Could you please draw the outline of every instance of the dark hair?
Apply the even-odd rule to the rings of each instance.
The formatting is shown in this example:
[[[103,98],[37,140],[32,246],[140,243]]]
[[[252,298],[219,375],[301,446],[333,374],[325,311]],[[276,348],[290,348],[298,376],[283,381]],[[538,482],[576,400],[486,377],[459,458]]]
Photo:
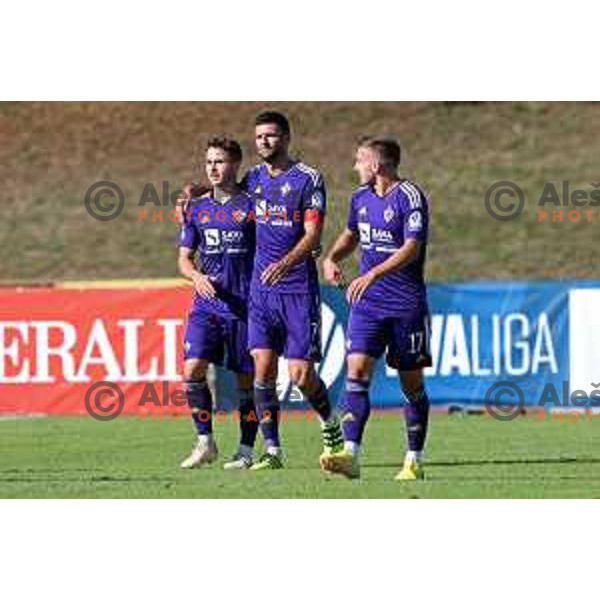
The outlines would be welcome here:
[[[263,111],[256,116],[255,122],[255,126],[263,125],[268,124],[275,124],[278,126],[282,133],[289,135],[290,133],[290,125],[288,120],[286,116],[282,113],[275,111]]]
[[[377,152],[381,162],[384,167],[391,170],[397,170],[401,161],[401,148],[398,142],[394,138],[374,137],[364,137],[359,140],[359,147],[367,147]]]
[[[211,187],[207,185],[197,181],[187,181],[183,183],[182,190],[189,186],[189,190],[190,198],[196,198],[201,196],[211,190]]]
[[[226,137],[211,137],[207,143],[206,149],[217,148],[222,150],[227,153],[229,159],[235,162],[241,162],[243,157],[241,146],[236,140]]]

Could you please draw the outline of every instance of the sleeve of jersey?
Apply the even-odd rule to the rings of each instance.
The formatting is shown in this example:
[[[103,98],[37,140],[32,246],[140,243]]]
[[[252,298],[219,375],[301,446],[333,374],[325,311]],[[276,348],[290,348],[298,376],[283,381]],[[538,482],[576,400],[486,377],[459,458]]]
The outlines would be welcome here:
[[[180,229],[179,235],[178,246],[188,248],[195,250],[198,248],[199,243],[198,232],[193,223],[194,213],[187,215],[184,212],[184,219]]]
[[[347,224],[347,228],[358,235],[358,224],[357,217],[354,204],[354,197],[352,197],[350,203],[349,211],[348,215]]]
[[[426,197],[422,191],[416,187],[410,186],[404,195],[403,208],[403,217],[404,239],[416,239],[422,241],[426,241],[428,236],[428,202]]]
[[[308,210],[319,213],[323,217],[326,211],[326,190],[322,176],[319,175],[315,183],[307,187],[303,197],[302,209],[305,211]]]

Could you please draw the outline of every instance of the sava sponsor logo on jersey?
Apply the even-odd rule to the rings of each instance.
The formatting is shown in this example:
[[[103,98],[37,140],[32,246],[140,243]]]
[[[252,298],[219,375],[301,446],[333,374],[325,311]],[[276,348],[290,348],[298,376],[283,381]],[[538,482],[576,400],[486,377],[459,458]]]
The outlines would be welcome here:
[[[223,230],[221,233],[223,242],[227,244],[234,244],[243,242],[244,238],[243,232],[239,230]]]
[[[359,223],[358,226],[359,231],[360,241],[362,245],[369,245],[371,242],[371,228],[370,224],[366,223]]]
[[[266,215],[268,209],[268,205],[266,200],[264,199],[258,199],[256,203],[256,216],[260,218],[264,218],[264,215]]]
[[[392,232],[388,230],[372,227],[367,223],[358,223],[359,234],[361,244],[364,249],[369,249],[375,244],[382,244],[375,247],[375,251],[380,252],[394,252],[397,248]]]
[[[212,248],[220,246],[220,234],[219,230],[214,228],[204,229],[204,234],[206,246]]]
[[[257,201],[256,208],[256,214],[257,218],[262,219],[267,219],[276,217],[280,216],[283,217],[288,211],[288,207],[284,204],[280,204],[269,202],[265,199],[261,199]]]
[[[232,245],[241,244],[244,240],[244,235],[242,231],[238,230],[220,230],[212,228],[204,231],[206,245],[209,251],[218,251],[222,244],[229,246]]]
[[[373,242],[382,243],[390,243],[390,244],[394,243],[393,233],[388,230],[376,228],[371,228],[371,237]]]
[[[267,223],[272,226],[292,227],[294,220],[298,221],[299,211],[288,210],[288,207],[284,204],[271,203],[264,199],[257,200],[256,209],[256,221],[263,224]]]

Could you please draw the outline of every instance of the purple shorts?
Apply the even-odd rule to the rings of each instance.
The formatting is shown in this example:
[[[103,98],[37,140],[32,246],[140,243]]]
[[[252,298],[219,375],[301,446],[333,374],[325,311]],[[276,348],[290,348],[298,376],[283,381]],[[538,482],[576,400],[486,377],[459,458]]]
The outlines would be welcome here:
[[[365,354],[378,360],[387,349],[386,361],[389,366],[400,371],[409,371],[431,366],[432,362],[429,350],[429,316],[426,310],[407,311],[400,316],[390,317],[377,317],[370,311],[358,307],[351,309],[346,335],[347,354]]]
[[[220,366],[224,365],[229,370],[235,373],[252,373],[254,369],[253,360],[248,351],[248,329],[247,324],[244,320],[232,318],[225,318],[209,311],[195,309],[188,313],[187,323],[184,340],[184,356],[185,360],[196,358],[203,359]],[[225,353],[227,358],[224,362]]]
[[[318,294],[284,294],[273,292],[255,291],[250,295],[248,333],[250,349],[272,349],[280,356],[290,359],[298,359],[316,362],[321,361],[321,323],[320,298]]]

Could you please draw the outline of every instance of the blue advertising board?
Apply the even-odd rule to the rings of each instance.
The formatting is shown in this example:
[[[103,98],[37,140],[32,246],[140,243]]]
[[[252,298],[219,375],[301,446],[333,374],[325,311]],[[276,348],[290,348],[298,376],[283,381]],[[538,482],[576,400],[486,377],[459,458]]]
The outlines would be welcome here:
[[[430,344],[433,366],[425,370],[427,387],[432,403],[439,405],[482,405],[489,387],[499,381],[516,383],[523,391],[526,403],[534,404],[549,382],[559,388],[569,377],[569,350],[571,337],[569,331],[569,295],[573,289],[581,285],[577,282],[476,282],[470,283],[435,283],[427,286],[431,318]],[[323,346],[324,361],[317,366],[335,402],[341,391],[344,381],[345,340],[344,331],[348,315],[348,306],[342,292],[330,286],[322,286]],[[398,407],[404,403],[396,372],[387,367],[383,358],[378,363],[371,390],[371,402],[374,407]],[[301,394],[290,385],[287,378],[285,361],[281,361],[278,387],[281,401],[305,407]],[[583,288],[598,287],[597,283],[585,282]]]

